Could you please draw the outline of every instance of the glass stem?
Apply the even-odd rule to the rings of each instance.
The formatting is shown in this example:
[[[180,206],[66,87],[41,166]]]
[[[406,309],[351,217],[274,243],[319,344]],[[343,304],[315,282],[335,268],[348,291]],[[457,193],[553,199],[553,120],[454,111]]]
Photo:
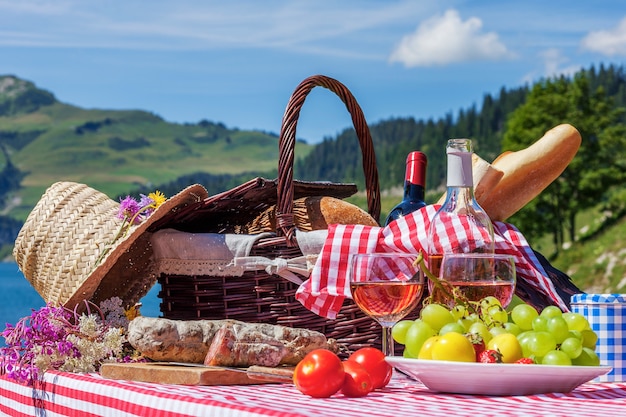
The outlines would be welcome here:
[[[395,356],[394,347],[394,343],[392,335],[392,326],[383,326],[382,345],[382,350],[386,356]]]

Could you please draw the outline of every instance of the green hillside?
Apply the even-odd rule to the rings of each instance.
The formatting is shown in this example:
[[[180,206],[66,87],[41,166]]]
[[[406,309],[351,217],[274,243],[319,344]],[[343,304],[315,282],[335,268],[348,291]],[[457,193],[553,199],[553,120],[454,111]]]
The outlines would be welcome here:
[[[592,237],[573,244],[561,252],[558,258],[554,261],[554,265],[570,275],[580,288],[588,292],[607,292],[626,293],[626,217],[623,216],[615,222],[608,225]]]
[[[158,185],[192,173],[239,174],[246,172],[271,172],[276,169],[278,154],[277,135],[256,131],[247,131],[228,128],[221,123],[202,121],[196,124],[182,124],[170,123],[155,115],[144,111],[125,111],[84,109],[59,102],[52,94],[39,89],[32,83],[10,76],[0,77],[0,145],[18,170],[25,174],[21,184],[23,188],[15,192],[7,214],[23,220],[47,186],[60,179],[85,183],[112,196],[130,192],[134,188]],[[306,155],[311,147],[303,143],[298,143],[297,156]]]

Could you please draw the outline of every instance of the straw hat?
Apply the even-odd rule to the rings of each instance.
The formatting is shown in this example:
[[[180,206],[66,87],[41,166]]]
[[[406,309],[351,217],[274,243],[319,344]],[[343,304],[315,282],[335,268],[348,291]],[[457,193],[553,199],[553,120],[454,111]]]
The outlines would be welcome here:
[[[198,184],[192,185],[164,202],[143,222],[132,227],[124,237],[115,240],[123,222],[117,216],[120,204],[101,193],[85,185],[71,182],[57,182],[48,188],[27,219],[16,239],[13,254],[21,271],[46,302],[73,308],[86,299],[97,304],[116,295],[123,300],[125,306],[132,306],[144,296],[154,284],[157,279],[149,273],[152,250],[149,241],[149,227],[156,221],[175,214],[182,207],[209,197],[206,189]]]

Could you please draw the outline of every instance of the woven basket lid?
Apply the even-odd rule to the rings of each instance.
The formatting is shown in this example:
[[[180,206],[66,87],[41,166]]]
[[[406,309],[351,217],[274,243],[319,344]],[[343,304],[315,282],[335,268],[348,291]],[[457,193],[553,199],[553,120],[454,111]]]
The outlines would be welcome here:
[[[85,185],[71,182],[58,182],[49,187],[28,217],[16,239],[13,254],[20,269],[26,278],[47,303],[74,308],[87,299],[97,304],[114,296],[120,297],[126,306],[132,306],[144,296],[155,283],[156,278],[149,273],[152,252],[147,231],[155,221],[162,220],[161,224],[168,225],[163,219],[185,206],[208,198],[207,190],[199,184],[192,185],[164,202],[142,223],[134,226],[121,238],[115,240],[123,221],[117,217],[119,204],[104,194]],[[108,245],[108,250],[102,258],[103,252]]]

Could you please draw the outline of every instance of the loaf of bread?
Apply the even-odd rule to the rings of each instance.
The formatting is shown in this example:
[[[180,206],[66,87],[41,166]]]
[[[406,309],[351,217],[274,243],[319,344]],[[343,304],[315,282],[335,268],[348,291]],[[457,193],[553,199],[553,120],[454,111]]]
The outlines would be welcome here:
[[[569,124],[561,124],[547,131],[544,136],[527,148],[516,152],[504,152],[493,161],[491,165],[497,170],[503,171],[503,175],[490,191],[477,196],[477,201],[485,210],[493,221],[504,221],[515,213],[538,195],[564,171],[576,154],[581,144],[581,137],[579,131]]]
[[[371,226],[378,226],[377,222],[364,210],[355,205],[343,200],[331,197],[307,197],[301,202],[306,209],[306,213],[311,225],[311,230],[320,230],[327,229],[329,224],[355,224]],[[294,214],[299,203],[297,199],[294,203]]]
[[[474,185],[474,194],[477,201],[481,201],[487,194],[493,190],[502,178],[505,173],[483,159],[475,153],[472,156],[472,169]]]
[[[293,206],[294,223],[297,229],[303,231],[323,230],[328,228],[329,224],[357,224],[371,226],[378,226],[378,224],[372,216],[364,210],[357,206],[346,201],[337,198],[326,196],[311,196],[298,199],[294,201]],[[276,231],[276,205],[270,207],[254,219],[248,224],[242,227],[238,233],[246,233],[253,234],[272,231]]]

